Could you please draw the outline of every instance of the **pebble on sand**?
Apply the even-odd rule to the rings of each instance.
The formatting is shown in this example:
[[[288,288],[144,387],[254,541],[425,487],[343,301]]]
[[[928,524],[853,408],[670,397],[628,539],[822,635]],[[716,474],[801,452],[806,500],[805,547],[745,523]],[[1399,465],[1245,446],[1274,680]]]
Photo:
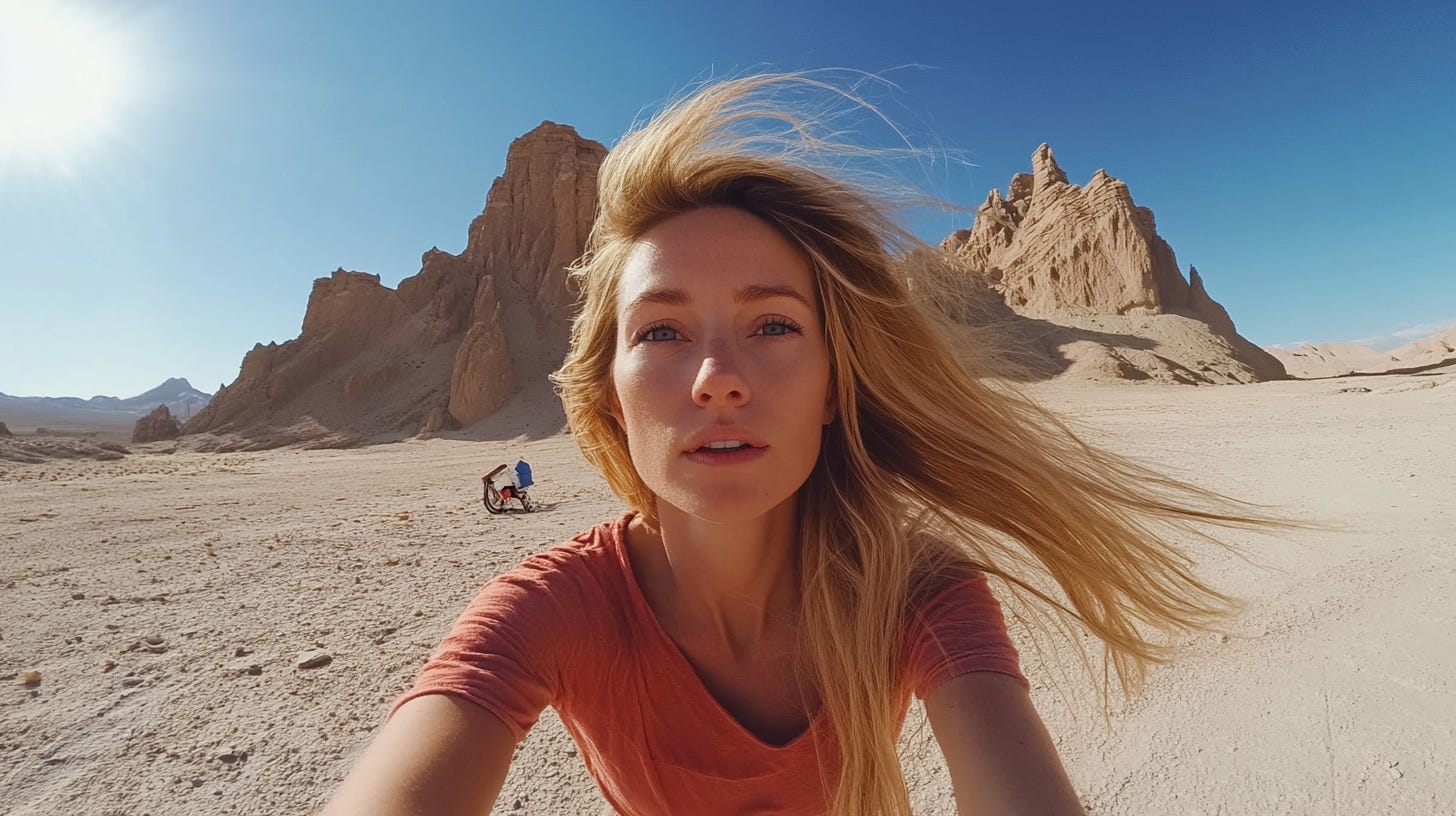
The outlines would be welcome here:
[[[317,649],[300,652],[297,658],[296,664],[298,669],[308,669],[319,668],[328,665],[332,660],[332,656],[324,650]]]

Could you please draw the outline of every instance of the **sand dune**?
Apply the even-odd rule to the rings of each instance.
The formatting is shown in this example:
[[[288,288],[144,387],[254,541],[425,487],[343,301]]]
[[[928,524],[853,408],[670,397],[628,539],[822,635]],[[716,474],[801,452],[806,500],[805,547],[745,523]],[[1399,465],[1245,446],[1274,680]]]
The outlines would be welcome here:
[[[565,435],[537,433],[515,441],[472,441],[451,436],[350,450],[211,454],[143,444],[118,461],[51,459],[27,465],[0,460],[0,798],[7,813],[298,814],[321,805],[478,584],[517,560],[619,511],[618,504]],[[1271,537],[1233,535],[1255,564],[1203,545],[1199,573],[1248,602],[1225,636],[1187,640],[1176,663],[1153,672],[1146,693],[1102,718],[1095,692],[1055,651],[1040,655],[1015,626],[1034,693],[1090,811],[1095,814],[1450,813],[1456,806],[1456,737],[1449,712],[1456,666],[1456,628],[1449,599],[1456,594],[1456,460],[1456,375],[1413,376],[1209,388],[1045,385],[1036,392],[1074,418],[1094,440],[1298,519],[1323,521],[1333,528]],[[496,813],[595,813],[601,803],[560,725],[548,714],[519,751]],[[480,473],[520,455],[533,463],[539,513],[489,517],[478,503]],[[953,813],[945,773],[928,737],[911,722],[905,760],[919,814]],[[326,666],[298,669],[300,655],[315,649],[330,655]]]

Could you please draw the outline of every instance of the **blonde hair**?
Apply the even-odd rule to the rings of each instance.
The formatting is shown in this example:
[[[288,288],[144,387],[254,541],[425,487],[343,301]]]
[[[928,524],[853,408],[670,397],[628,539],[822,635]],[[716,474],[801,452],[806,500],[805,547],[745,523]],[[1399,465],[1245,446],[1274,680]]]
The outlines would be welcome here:
[[[656,501],[630,460],[625,431],[612,414],[617,287],[628,252],[645,231],[669,217],[705,206],[739,207],[771,225],[802,250],[813,266],[839,415],[825,430],[821,458],[799,493],[802,641],[841,751],[831,811],[843,816],[910,813],[896,748],[904,685],[901,637],[908,613],[946,582],[979,570],[998,576],[1099,638],[1125,691],[1137,686],[1147,664],[1164,659],[1163,648],[1144,632],[1206,628],[1230,610],[1230,600],[1193,576],[1191,560],[1157,530],[1189,530],[1192,523],[1257,524],[1260,520],[1218,511],[1220,498],[1085,444],[1050,412],[985,378],[996,369],[985,357],[954,353],[947,338],[977,336],[961,325],[951,335],[944,314],[954,293],[938,280],[936,254],[896,224],[867,192],[811,166],[807,158],[826,146],[803,119],[762,98],[789,87],[837,90],[816,78],[772,73],[706,85],[629,134],[612,150],[599,171],[599,211],[584,256],[572,270],[583,296],[566,360],[554,378],[579,447],[624,501],[653,519]],[[763,125],[777,122],[788,143],[769,138]]]

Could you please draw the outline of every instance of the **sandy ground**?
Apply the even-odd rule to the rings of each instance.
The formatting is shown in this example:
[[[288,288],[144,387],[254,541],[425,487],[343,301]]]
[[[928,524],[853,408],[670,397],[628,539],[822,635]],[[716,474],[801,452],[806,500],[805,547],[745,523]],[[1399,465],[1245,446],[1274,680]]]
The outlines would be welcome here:
[[[0,464],[0,808],[10,814],[303,814],[321,805],[478,584],[525,556],[619,512],[618,504],[564,435],[502,442],[412,441],[357,450],[200,454],[139,445],[123,460]],[[1456,421],[1456,375],[1216,387],[1047,386],[1040,396],[1077,420],[1094,440],[1203,484],[1333,528],[1270,536],[1230,535],[1256,563],[1201,547],[1201,575],[1246,600],[1247,610],[1224,635],[1187,638],[1177,663],[1155,670],[1144,693],[1104,718],[1090,684],[1050,655],[1023,648],[1037,701],[1090,812],[1097,814],[1450,814],[1456,811],[1456,715],[1451,714],[1456,663]],[[561,727],[549,712],[519,750],[496,813],[594,814],[601,803]],[[478,502],[480,474],[519,455],[534,464],[538,513],[490,517]],[[904,744],[917,813],[954,813],[939,755],[912,718]],[[322,668],[298,669],[299,654],[318,648],[332,657]]]

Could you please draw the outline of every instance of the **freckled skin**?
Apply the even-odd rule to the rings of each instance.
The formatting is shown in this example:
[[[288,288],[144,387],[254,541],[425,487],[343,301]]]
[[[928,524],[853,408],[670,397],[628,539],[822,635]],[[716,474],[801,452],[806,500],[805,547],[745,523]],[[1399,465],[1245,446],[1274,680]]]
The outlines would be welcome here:
[[[740,210],[712,206],[672,217],[645,233],[628,259],[618,290],[619,331],[613,372],[618,414],[626,429],[633,464],[659,499],[692,516],[717,523],[760,518],[779,507],[792,513],[792,497],[810,474],[819,454],[822,426],[833,418],[829,358],[817,305],[812,271],[801,252],[768,224]],[[724,426],[745,430],[767,447],[750,461],[726,466],[706,464],[684,455],[693,434]],[[644,293],[675,292],[675,302],[637,299]]]

